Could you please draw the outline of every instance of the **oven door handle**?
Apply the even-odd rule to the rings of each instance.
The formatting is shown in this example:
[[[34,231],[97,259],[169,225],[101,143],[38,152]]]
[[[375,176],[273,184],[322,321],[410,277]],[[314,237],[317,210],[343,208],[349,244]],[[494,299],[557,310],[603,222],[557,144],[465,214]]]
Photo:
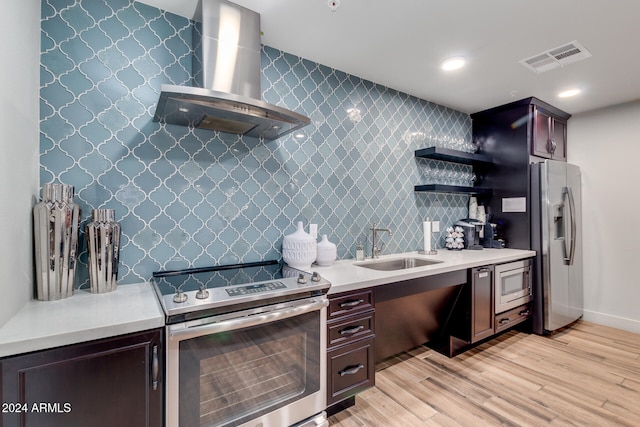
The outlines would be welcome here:
[[[169,325],[169,340],[184,340],[194,338],[200,336],[235,330],[248,327],[270,323],[311,312],[320,310],[329,305],[328,299],[324,299],[301,305],[284,308],[265,313],[232,319],[225,320],[215,323],[196,326],[178,329],[173,328]]]

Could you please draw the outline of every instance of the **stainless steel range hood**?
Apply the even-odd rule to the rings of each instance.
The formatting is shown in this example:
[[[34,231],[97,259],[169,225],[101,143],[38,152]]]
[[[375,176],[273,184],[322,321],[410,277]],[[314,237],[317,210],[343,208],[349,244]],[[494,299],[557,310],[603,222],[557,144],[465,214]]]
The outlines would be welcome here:
[[[261,72],[260,14],[225,0],[200,0],[194,19],[196,23],[193,33],[194,53],[192,63],[193,80],[197,87],[161,85],[161,93],[153,120],[170,124],[200,128],[273,140],[309,124],[309,118],[281,107],[269,104],[261,100],[260,76]]]

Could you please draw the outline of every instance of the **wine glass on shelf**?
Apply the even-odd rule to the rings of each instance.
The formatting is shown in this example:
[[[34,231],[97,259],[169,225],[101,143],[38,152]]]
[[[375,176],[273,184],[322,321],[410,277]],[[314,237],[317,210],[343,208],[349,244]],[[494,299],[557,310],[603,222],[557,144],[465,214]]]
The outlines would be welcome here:
[[[425,178],[427,184],[434,184],[435,182],[435,174],[434,170],[430,167],[426,167],[424,170],[424,174]]]
[[[468,181],[468,185],[471,187],[474,187],[476,182],[477,182],[477,176],[474,172],[470,172]]]

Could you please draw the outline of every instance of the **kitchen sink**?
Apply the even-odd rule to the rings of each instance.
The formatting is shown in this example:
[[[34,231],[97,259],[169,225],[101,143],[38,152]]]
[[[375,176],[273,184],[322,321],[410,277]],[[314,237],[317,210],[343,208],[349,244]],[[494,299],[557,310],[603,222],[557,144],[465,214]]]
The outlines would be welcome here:
[[[371,261],[363,263],[355,264],[354,265],[365,268],[382,271],[390,271],[408,269],[441,263],[442,261],[429,260],[420,258],[398,258],[394,259],[375,261]]]

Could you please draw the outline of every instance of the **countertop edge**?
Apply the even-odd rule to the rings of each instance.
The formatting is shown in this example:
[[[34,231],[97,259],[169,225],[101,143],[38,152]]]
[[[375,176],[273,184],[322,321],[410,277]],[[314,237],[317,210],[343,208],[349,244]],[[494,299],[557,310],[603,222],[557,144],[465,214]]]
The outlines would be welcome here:
[[[421,255],[417,251],[404,253],[380,256],[380,260],[389,259],[407,256],[444,261],[440,264],[435,264],[428,266],[390,272],[373,271],[356,266],[353,259],[336,261],[332,266],[326,267],[312,266],[312,271],[316,271],[333,284],[328,293],[329,295],[384,285],[396,282],[445,273],[492,264],[499,264],[534,257],[537,252],[530,250],[502,249],[485,250],[483,251],[466,251],[454,252],[442,251],[436,256]]]
[[[57,301],[43,301],[31,300],[0,329],[0,357],[4,357],[69,345],[162,327],[164,326],[164,316],[151,284],[145,283],[118,285],[115,291],[105,294],[94,294],[77,289],[71,297]]]

